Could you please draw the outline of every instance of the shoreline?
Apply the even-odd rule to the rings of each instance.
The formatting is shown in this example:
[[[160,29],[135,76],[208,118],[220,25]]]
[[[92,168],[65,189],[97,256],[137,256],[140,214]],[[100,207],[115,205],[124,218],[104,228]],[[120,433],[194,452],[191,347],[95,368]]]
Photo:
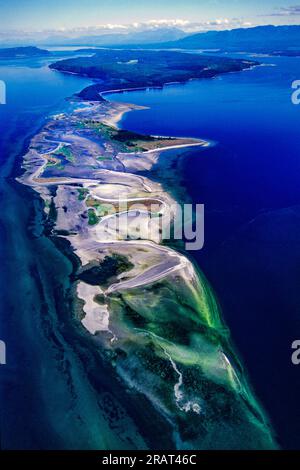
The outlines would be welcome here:
[[[125,106],[128,106],[128,110],[124,110],[112,116],[104,121],[107,125],[114,127],[119,130],[120,130],[119,124],[126,113],[131,111],[135,111],[147,109],[147,107],[142,107],[138,106],[128,103],[124,103]],[[105,99],[106,103],[111,103],[110,101]]]

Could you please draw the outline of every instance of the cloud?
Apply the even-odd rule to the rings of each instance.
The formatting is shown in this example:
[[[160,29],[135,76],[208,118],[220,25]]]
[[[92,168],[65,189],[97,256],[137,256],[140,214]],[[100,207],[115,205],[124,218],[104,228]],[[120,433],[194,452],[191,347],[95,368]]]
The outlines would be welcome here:
[[[286,7],[281,7],[277,9],[277,10],[270,14],[262,15],[263,16],[268,16],[283,17],[300,16],[300,5],[296,5],[292,6]]]
[[[64,26],[54,29],[30,31],[4,31],[0,32],[0,38],[16,38],[20,39],[23,37],[29,39],[31,38],[41,40],[44,38],[49,38],[55,36],[62,36],[73,39],[83,36],[98,36],[108,34],[125,34],[135,32],[153,31],[159,29],[168,29],[177,28],[182,30],[187,33],[195,33],[200,31],[219,30],[247,27],[251,26],[251,23],[241,18],[216,18],[209,21],[192,21],[181,18],[172,18],[170,19],[162,18],[139,22],[135,22],[126,24],[110,23],[91,26],[83,26],[72,28],[65,28]]]
[[[153,19],[155,20],[150,20],[144,23],[141,24],[143,24],[156,27],[166,26],[169,27],[184,27],[189,25],[190,23],[190,21],[189,20],[179,19],[159,19],[157,20]]]
[[[209,21],[189,23],[184,29],[187,32],[193,32],[201,30],[201,31],[218,30],[230,29],[246,27],[251,27],[252,23],[241,18],[218,18]]]
[[[240,18],[235,18],[231,19],[227,18],[218,18],[208,21],[191,21],[184,19],[155,19],[142,23],[134,23],[135,27],[143,30],[161,28],[173,28],[175,27],[181,29],[187,33],[192,32],[202,31],[216,29],[230,29],[240,27],[251,26],[251,22],[246,22]],[[128,25],[129,29],[132,25]]]

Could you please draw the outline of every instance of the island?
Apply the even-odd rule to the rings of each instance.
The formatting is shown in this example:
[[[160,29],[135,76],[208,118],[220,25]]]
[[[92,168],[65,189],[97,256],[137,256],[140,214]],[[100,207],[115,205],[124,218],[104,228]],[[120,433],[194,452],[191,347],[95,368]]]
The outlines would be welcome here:
[[[90,100],[99,100],[99,94],[103,92],[120,89],[124,90],[156,87],[160,88],[167,84],[174,83],[184,83],[192,79],[212,78],[223,73],[243,71],[259,64],[255,61],[226,58],[170,51],[118,50],[109,49],[105,50],[99,50],[90,57],[79,57],[62,60],[51,64],[50,68],[61,72],[77,74],[95,79],[97,83],[88,87],[78,94],[79,99]]]
[[[50,54],[49,50],[42,49],[35,47],[29,46],[27,47],[18,47],[4,48],[0,48],[0,59],[22,59],[27,58],[42,57],[49,56]]]

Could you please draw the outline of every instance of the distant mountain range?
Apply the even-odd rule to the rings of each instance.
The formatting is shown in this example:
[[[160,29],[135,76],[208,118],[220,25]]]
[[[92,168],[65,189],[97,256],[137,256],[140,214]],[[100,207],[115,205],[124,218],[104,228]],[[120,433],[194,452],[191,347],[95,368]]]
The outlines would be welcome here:
[[[82,36],[76,38],[72,38],[64,36],[52,36],[46,39],[32,40],[31,44],[47,46],[103,47],[110,48],[131,49],[188,49],[192,50],[199,49],[214,51],[245,52],[270,53],[282,55],[299,55],[300,47],[300,25],[275,26],[270,25],[248,28],[243,28],[220,31],[214,31],[202,32],[194,34],[188,34],[177,28],[158,28],[151,30],[122,33]],[[37,48],[27,48],[28,52],[33,54],[37,53]],[[24,49],[20,49],[19,53],[24,53]],[[18,54],[18,48],[15,48],[16,54]],[[4,49],[2,49],[2,54],[5,54]]]
[[[272,53],[280,51],[284,53],[289,50],[299,50],[300,46],[300,25],[277,26],[269,25],[249,28],[242,28],[229,30],[201,32],[196,34],[189,35],[176,28],[157,29],[159,30],[124,34],[113,34],[96,37],[91,36],[78,38],[76,41],[69,39],[64,44],[82,45],[127,48],[144,48],[187,49],[199,49],[218,50],[236,52],[244,51],[253,52],[265,52]]]
[[[190,35],[175,41],[164,43],[161,47],[169,48],[192,49],[220,49],[226,51],[250,51],[256,52],[275,51],[279,50],[281,51],[295,48],[299,50],[300,44],[300,25],[282,26],[270,26],[262,26],[221,31],[212,31]]]
[[[117,33],[97,35],[80,36],[75,38],[73,36],[72,38],[64,36],[54,36],[39,41],[40,44],[51,46],[55,45],[64,46],[102,46],[102,47],[123,45],[125,44],[140,45],[165,42],[169,42],[179,40],[187,36],[187,33],[175,27],[171,28],[157,28],[152,30],[124,33]]]

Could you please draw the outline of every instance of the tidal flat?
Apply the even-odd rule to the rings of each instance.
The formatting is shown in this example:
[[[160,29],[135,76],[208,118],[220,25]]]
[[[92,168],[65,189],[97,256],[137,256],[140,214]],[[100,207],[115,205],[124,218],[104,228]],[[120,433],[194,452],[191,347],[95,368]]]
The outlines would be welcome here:
[[[157,172],[161,155],[169,152],[178,158],[191,147],[210,145],[206,141],[197,139],[147,136],[122,132],[110,124],[121,114],[135,108],[131,105],[102,101],[75,102],[72,113],[55,115],[33,139],[23,160],[23,173],[17,181],[37,192],[43,202],[43,224],[50,244],[58,248],[66,263],[65,285],[45,298],[45,308],[55,300],[59,335],[51,345],[59,372],[57,380],[63,380],[61,391],[44,404],[47,425],[58,435],[61,448],[120,449],[267,449],[276,447],[272,431],[264,412],[252,392],[243,369],[232,346],[229,333],[223,321],[214,293],[202,273],[184,254],[162,243],[164,234],[154,229],[161,217],[153,217],[150,204],[155,203],[157,212],[173,220],[174,194],[167,191]],[[41,261],[49,276],[53,266],[45,256]],[[119,203],[126,203],[128,211],[115,210]],[[129,231],[124,221],[129,213],[132,219]],[[54,378],[46,373],[43,386],[51,387],[46,378]],[[152,169],[156,167],[156,178],[151,180]],[[136,204],[147,205],[144,213]],[[118,218],[118,235],[113,229]],[[137,236],[137,225],[143,231]],[[45,310],[46,323],[50,317]],[[64,416],[63,421],[55,416]],[[44,288],[47,293],[47,279]]]

